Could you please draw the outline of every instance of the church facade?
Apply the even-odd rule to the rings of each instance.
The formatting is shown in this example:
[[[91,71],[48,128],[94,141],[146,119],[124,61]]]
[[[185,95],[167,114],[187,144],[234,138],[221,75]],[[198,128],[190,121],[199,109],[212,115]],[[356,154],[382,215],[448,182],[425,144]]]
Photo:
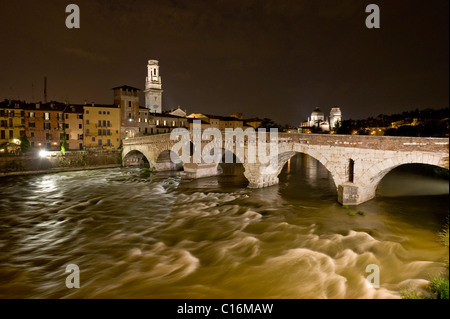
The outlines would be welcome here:
[[[325,116],[324,112],[321,111],[319,107],[316,107],[314,111],[312,112],[310,117],[308,117],[307,121],[303,121],[300,125],[300,128],[308,128],[325,132],[327,132],[336,128],[337,128],[342,120],[342,115],[341,111],[339,107],[335,107],[331,108],[330,115],[328,118]]]

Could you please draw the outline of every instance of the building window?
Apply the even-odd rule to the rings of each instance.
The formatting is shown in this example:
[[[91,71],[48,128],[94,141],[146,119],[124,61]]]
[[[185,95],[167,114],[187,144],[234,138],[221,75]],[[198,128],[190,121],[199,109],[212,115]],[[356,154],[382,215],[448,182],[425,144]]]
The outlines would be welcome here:
[[[167,126],[167,121],[165,119],[163,122],[163,126]]]
[[[3,130],[0,131],[1,132],[0,135],[1,139],[5,139],[5,131]]]
[[[90,133],[90,129],[86,129],[86,134],[89,135]]]
[[[111,127],[111,123],[108,119],[107,123],[107,127]]]
[[[128,116],[129,119],[133,118],[132,117],[131,113],[129,113]]]
[[[50,140],[51,138],[51,134],[50,133],[46,133],[46,140]]]
[[[46,113],[48,112],[44,113],[44,120],[50,120],[50,113]]]
[[[100,111],[97,113],[100,115],[103,113]]]
[[[107,115],[110,115],[110,111],[107,111]]]
[[[96,135],[101,136],[102,134],[102,130],[100,129],[98,129],[98,134]]]
[[[102,139],[98,139],[98,146],[102,146]]]
[[[83,134],[78,134],[77,137],[78,140],[83,140]]]
[[[106,146],[111,146],[111,140],[109,139],[107,139]]]
[[[35,122],[30,122],[29,125],[29,127],[35,127]]]
[[[83,119],[83,115],[82,114],[78,114],[77,117],[77,119]]]
[[[13,139],[14,137],[13,130],[9,130],[9,139]]]
[[[103,115],[106,115],[106,111],[103,111]]]
[[[79,129],[82,129],[82,124],[79,124]]]
[[[159,120],[156,120],[156,125],[159,126]]]
[[[50,123],[44,123],[44,130],[50,130]]]
[[[89,120],[86,120],[86,125],[89,125]]]
[[[89,110],[85,110],[86,114],[89,114]]]
[[[69,119],[69,114],[66,113],[65,116],[66,119]]]
[[[131,102],[130,100],[128,104],[130,104],[127,106],[131,107],[132,105],[131,106]]]
[[[30,135],[30,137],[34,138],[35,137],[35,133],[33,132],[31,132]]]
[[[35,116],[35,112],[29,112],[29,116],[30,118],[34,118]]]
[[[95,137],[92,137],[92,141],[95,142]]]

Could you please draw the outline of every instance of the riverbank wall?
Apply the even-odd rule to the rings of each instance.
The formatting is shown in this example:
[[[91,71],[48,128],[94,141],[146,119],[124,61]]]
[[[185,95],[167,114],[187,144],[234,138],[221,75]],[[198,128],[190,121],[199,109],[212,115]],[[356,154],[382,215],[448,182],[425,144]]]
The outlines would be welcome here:
[[[47,152],[44,156],[37,154],[16,155],[4,156],[0,156],[0,176],[23,175],[47,173],[55,172],[102,168],[119,167],[123,164],[120,150],[109,150],[107,151],[82,151],[66,152],[64,155],[60,152]]]

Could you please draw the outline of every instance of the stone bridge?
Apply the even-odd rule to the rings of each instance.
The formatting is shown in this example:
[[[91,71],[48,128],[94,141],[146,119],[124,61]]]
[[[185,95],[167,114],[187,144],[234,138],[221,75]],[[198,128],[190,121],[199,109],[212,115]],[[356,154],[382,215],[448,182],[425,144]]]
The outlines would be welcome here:
[[[390,171],[399,165],[414,163],[433,165],[448,169],[449,145],[449,138],[401,137],[318,134],[298,134],[278,133],[278,139],[274,142],[278,148],[276,166],[270,163],[262,164],[257,161],[250,163],[248,159],[248,137],[243,141],[245,153],[237,157],[244,167],[244,175],[248,179],[250,188],[258,188],[270,186],[278,183],[278,176],[286,162],[297,153],[304,153],[314,158],[324,165],[331,174],[337,189],[338,201],[344,205],[356,205],[374,198],[377,186],[383,177]],[[146,163],[156,171],[167,170],[184,169],[184,175],[190,178],[196,178],[220,174],[217,163],[195,163],[191,161],[184,163],[180,160],[173,162],[170,155],[172,148],[179,140],[170,140],[170,134],[161,134],[124,140],[123,147],[123,165],[133,165]],[[236,142],[226,143],[224,137],[222,144],[214,146],[230,152],[237,153]],[[192,144],[198,148],[199,143],[202,148],[212,140],[201,141]],[[194,136],[191,131],[191,142]]]

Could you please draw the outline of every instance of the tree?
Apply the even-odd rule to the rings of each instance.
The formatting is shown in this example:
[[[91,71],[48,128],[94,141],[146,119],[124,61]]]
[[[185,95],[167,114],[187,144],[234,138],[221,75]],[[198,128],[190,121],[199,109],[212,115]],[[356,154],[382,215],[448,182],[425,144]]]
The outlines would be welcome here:
[[[264,128],[267,130],[269,130],[271,128],[276,128],[280,131],[282,131],[283,127],[283,126],[275,122],[271,119],[267,118],[264,118],[258,128]]]
[[[61,153],[64,155],[66,151],[67,147],[67,143],[65,131],[64,129],[64,133],[62,135],[61,149]]]
[[[31,148],[30,142],[29,141],[26,135],[20,137],[20,144],[21,152],[24,153],[28,152]]]

